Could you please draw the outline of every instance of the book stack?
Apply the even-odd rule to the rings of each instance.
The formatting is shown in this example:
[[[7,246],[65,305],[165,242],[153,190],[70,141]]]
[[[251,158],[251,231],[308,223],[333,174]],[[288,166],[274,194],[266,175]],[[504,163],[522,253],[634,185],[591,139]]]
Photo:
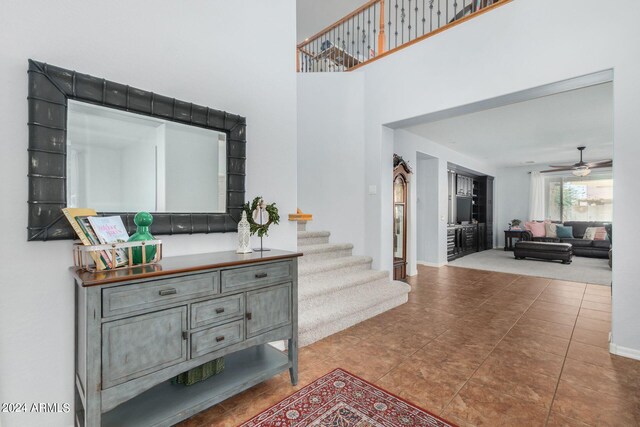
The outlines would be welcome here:
[[[123,243],[127,242],[129,238],[128,234],[120,216],[99,217],[95,210],[86,208],[63,208],[62,211],[79,238],[83,245],[88,246]],[[126,266],[129,262],[127,251],[121,247],[114,250],[109,250],[91,251],[90,254],[96,265],[97,270],[113,269],[119,267]]]

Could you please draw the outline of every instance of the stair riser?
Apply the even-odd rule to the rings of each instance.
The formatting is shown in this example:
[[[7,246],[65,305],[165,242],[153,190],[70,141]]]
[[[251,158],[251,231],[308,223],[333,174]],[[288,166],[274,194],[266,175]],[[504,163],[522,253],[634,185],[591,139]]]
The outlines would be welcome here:
[[[384,278],[376,281],[359,284],[332,291],[330,293],[316,294],[317,295],[309,294],[299,294],[299,310],[303,311],[311,309],[315,307],[323,306],[330,307],[335,301],[344,300],[352,300],[367,294],[378,287],[391,286],[388,278]]]
[[[345,274],[358,271],[366,270],[370,270],[372,263],[370,262],[362,262],[364,263],[353,264],[331,270],[319,272],[311,273],[310,274],[300,273],[301,278],[303,276],[306,278],[314,279],[320,277],[325,278],[332,275],[338,275]],[[300,257],[299,261],[305,257]]]
[[[306,231],[306,221],[297,221],[297,231]]]
[[[306,330],[300,329],[299,334],[299,346],[302,347],[313,343],[323,338],[343,330],[349,327],[403,304],[407,302],[408,298],[408,294],[404,294],[388,300],[382,303],[369,308],[362,311],[351,314],[328,323],[323,324],[321,328],[317,327]]]
[[[307,264],[312,262],[331,259],[335,259],[339,258],[352,256],[352,249],[343,249],[339,250],[308,254],[304,254],[304,256],[299,259],[299,265]]]
[[[312,237],[306,238],[298,237],[298,247],[311,245],[322,244],[328,244],[329,242],[329,236],[325,236],[327,237]]]

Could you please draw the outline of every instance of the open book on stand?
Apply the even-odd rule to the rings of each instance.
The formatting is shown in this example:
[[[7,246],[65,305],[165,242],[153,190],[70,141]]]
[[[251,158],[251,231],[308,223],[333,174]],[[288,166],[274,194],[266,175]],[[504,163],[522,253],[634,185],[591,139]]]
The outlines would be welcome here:
[[[91,225],[100,244],[123,243],[127,242],[129,238],[128,234],[120,216],[101,217],[95,216],[89,216],[87,219]],[[116,260],[111,260],[111,252],[107,251],[110,261],[111,267],[114,268],[126,265],[128,262],[128,256],[126,250],[120,248],[115,251]]]

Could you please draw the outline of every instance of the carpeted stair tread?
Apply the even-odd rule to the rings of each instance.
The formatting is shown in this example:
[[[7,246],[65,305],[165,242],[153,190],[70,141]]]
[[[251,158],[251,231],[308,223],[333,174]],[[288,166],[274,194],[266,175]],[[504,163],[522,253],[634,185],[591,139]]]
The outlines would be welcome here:
[[[353,245],[349,243],[344,243],[342,244],[323,244],[309,245],[298,248],[299,251],[306,255],[311,254],[317,254],[345,250],[349,250],[353,249]]]
[[[371,264],[373,258],[366,256],[350,256],[348,257],[344,257],[332,259],[320,260],[315,261],[312,263],[304,264],[300,264],[298,268],[299,277],[307,275],[322,273],[330,271],[354,267],[362,267],[367,264]]]
[[[328,231],[302,231],[297,233],[298,240],[303,239],[309,238],[324,237],[330,237],[330,232]]]
[[[301,276],[299,279],[299,289],[298,293],[300,301],[335,292],[348,288],[368,283],[386,279],[388,278],[388,272],[384,271],[370,270],[360,270],[355,272],[336,274],[328,273],[321,276]]]
[[[380,292],[383,292],[392,286],[387,276],[385,278],[339,289],[331,292],[313,296],[313,297],[299,301],[299,312],[313,312],[314,308],[319,307],[332,307],[337,300],[352,301],[356,301],[366,299],[375,300]],[[355,307],[351,307],[351,312]]]
[[[330,232],[326,231],[303,231],[298,233],[298,239],[297,237],[298,247],[306,247],[310,245],[325,244],[329,244]]]
[[[340,318],[351,315],[375,306],[382,303],[387,300],[398,298],[408,294],[410,290],[410,286],[404,282],[393,281],[387,285],[373,285],[359,289],[359,298],[351,299],[342,298],[336,300],[330,305],[322,304],[305,311],[303,316],[299,318],[299,333],[303,334],[308,331],[317,327],[322,328],[322,324],[334,321]]]
[[[313,343],[325,337],[344,330],[365,320],[376,316],[387,311],[404,304],[408,302],[408,292],[402,294],[361,311],[355,312],[340,318],[335,319],[331,319],[315,328],[307,329],[299,334],[299,345],[302,347]]]

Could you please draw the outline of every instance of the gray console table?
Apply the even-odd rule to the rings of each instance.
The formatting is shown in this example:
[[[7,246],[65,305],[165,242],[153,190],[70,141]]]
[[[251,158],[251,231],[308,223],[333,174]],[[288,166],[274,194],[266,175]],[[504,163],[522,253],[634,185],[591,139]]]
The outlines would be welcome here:
[[[76,377],[75,410],[77,426],[170,426],[285,370],[289,370],[292,384],[297,384],[297,257],[302,254],[274,250],[243,255],[227,252],[167,258],[158,264],[113,271],[94,273],[74,269],[76,311],[75,315]],[[223,372],[193,386],[172,383],[170,379],[185,371],[225,355],[225,368]],[[281,352],[266,343],[288,339],[288,353]]]

